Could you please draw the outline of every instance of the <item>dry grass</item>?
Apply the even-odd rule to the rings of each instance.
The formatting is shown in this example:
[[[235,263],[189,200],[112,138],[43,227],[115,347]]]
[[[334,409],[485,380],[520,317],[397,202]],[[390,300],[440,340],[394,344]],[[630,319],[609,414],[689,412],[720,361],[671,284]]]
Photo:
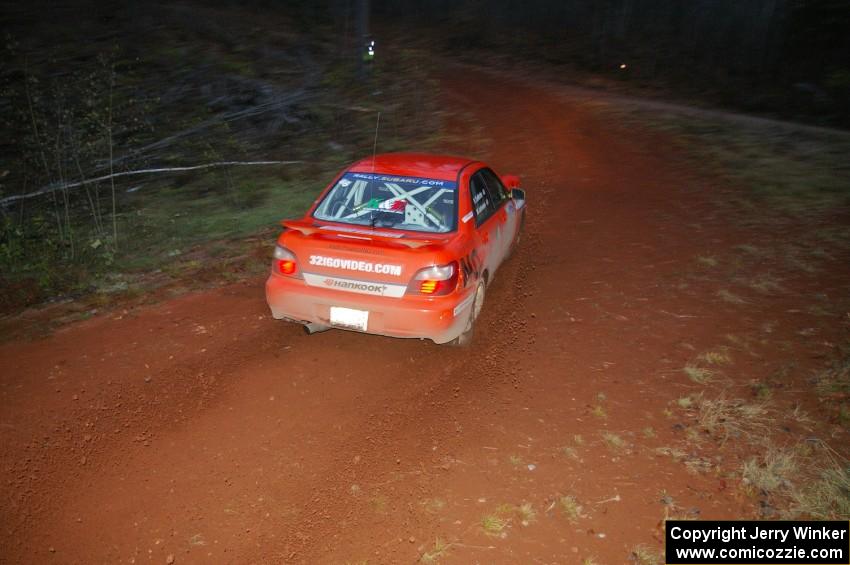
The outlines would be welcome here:
[[[428,564],[432,564],[436,563],[445,556],[451,546],[452,545],[446,543],[439,538],[437,538],[432,548],[422,554],[418,561],[421,563]]]
[[[850,344],[846,344],[842,347],[840,356],[828,367],[815,376],[815,390],[823,404],[834,414],[842,425],[850,427]]]
[[[761,249],[756,246],[749,244],[741,244],[736,246],[735,245],[735,249],[745,254],[750,255],[756,257],[764,256],[765,252]]]
[[[438,498],[431,498],[420,501],[420,504],[426,512],[433,514],[440,512],[446,505],[445,500]]]
[[[707,351],[698,356],[698,360],[702,361],[711,365],[727,365],[732,363],[732,359],[727,347],[721,347],[720,349]]]
[[[576,523],[580,518],[584,517],[583,512],[583,508],[574,496],[570,495],[566,496],[561,496],[558,500],[558,504],[562,512],[571,523]]]
[[[495,514],[491,514],[482,518],[481,524],[484,531],[487,535],[496,536],[500,535],[507,526],[509,521],[507,519]]]
[[[701,397],[696,401],[697,411],[697,420],[700,427],[713,436],[718,437],[725,441],[730,438],[760,439],[766,436],[771,422],[766,405],[762,403],[749,403],[741,399],[728,399],[721,397],[714,399],[706,399]]]
[[[760,457],[752,457],[743,464],[742,471],[742,477],[744,484],[752,487],[765,494],[771,494],[783,489],[788,489],[792,487],[791,479],[798,473],[798,461],[796,453],[790,450],[783,450],[771,448]]]
[[[689,379],[694,382],[700,384],[704,384],[710,382],[714,375],[714,371],[710,369],[691,363],[687,363],[682,370]]]
[[[637,565],[660,565],[664,562],[657,551],[655,551],[644,545],[640,545],[633,549],[630,556],[631,561]]]
[[[679,408],[687,410],[691,408],[694,404],[694,399],[690,396],[684,396],[686,397],[681,397],[676,400],[676,404]]]
[[[716,292],[717,296],[724,301],[732,304],[739,305],[747,304],[749,302],[742,297],[726,289],[721,289]]]
[[[370,499],[370,504],[372,507],[373,511],[379,514],[385,514],[388,509],[389,501],[386,496],[382,495],[376,495]]]
[[[658,455],[663,456],[670,457],[676,461],[681,461],[685,459],[687,455],[684,451],[677,448],[667,447],[658,447],[653,451]]]
[[[626,446],[626,441],[622,437],[617,434],[610,432],[603,432],[602,435],[604,441],[607,447],[612,451],[617,452],[621,452]]]
[[[773,501],[784,501],[782,515],[784,519],[805,518],[821,520],[847,520],[850,516],[850,463],[823,443],[804,443],[791,448],[768,447],[763,456],[750,458],[742,467],[742,477],[744,484],[756,490]]]
[[[769,384],[761,381],[752,381],[750,386],[753,394],[759,401],[765,402],[771,399],[773,395],[773,391]]]
[[[516,512],[520,520],[520,522],[523,526],[527,526],[536,520],[536,512],[530,502],[525,502],[516,509]]]
[[[850,466],[846,464],[842,466],[835,458],[828,458],[816,467],[816,478],[792,493],[792,501],[791,512],[795,515],[802,515],[821,520],[845,520],[850,519]]]
[[[778,279],[769,274],[762,274],[751,280],[746,283],[748,287],[761,293],[766,294],[774,294],[784,292],[785,290]]]
[[[505,536],[504,530],[516,519],[523,526],[527,526],[536,520],[537,514],[531,502],[525,502],[518,506],[506,503],[497,507],[494,512],[483,517],[481,523],[483,529],[488,535],[497,536]]]

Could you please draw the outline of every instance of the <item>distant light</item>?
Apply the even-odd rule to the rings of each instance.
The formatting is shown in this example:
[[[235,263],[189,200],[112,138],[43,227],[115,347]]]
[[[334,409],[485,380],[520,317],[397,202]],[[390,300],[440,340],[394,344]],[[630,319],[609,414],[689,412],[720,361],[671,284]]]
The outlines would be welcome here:
[[[627,68],[627,64],[623,63],[624,64],[620,64],[619,67],[621,69],[625,69]]]

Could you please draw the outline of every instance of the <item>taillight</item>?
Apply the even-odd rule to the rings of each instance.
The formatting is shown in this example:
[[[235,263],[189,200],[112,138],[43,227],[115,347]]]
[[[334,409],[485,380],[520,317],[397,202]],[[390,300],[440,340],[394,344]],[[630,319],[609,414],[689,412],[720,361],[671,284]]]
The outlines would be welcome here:
[[[457,285],[459,276],[458,262],[454,262],[444,265],[428,267],[421,269],[414,275],[408,287],[407,293],[435,296],[446,295],[454,291]]]
[[[274,259],[274,266],[277,272],[281,274],[291,276],[296,274],[297,268],[297,263],[296,256],[289,250],[281,246],[276,246],[273,253]]]

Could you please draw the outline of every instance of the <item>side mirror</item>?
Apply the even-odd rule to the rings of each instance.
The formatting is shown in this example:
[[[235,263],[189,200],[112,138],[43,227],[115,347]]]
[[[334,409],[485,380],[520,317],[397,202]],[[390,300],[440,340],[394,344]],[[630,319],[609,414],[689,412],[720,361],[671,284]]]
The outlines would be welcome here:
[[[520,184],[520,178],[515,175],[506,175],[500,178],[502,181],[509,190],[515,188],[519,188]]]
[[[511,199],[518,201],[522,201],[524,202],[526,198],[526,194],[524,190],[517,188],[512,188],[511,191]]]

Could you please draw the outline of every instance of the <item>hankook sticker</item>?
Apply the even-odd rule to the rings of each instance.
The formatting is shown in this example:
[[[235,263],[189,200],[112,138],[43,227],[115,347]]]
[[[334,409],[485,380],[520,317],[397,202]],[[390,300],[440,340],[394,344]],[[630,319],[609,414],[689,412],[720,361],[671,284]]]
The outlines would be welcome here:
[[[384,296],[398,298],[402,297],[406,291],[407,286],[371,281],[366,281],[334,277],[312,273],[305,272],[303,275],[306,283],[310,286],[328,288],[350,292],[379,296]]]

